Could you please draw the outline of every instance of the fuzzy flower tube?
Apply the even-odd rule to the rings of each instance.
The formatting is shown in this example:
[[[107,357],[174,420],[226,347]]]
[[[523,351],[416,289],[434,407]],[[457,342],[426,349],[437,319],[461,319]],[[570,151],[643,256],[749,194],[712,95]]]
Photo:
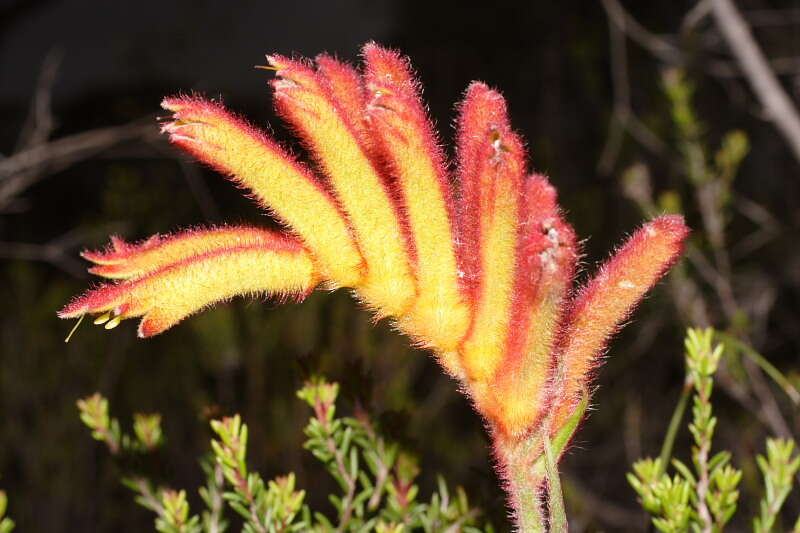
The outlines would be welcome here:
[[[363,49],[364,67],[360,70],[324,54],[313,62],[274,55],[267,58],[277,77],[271,82],[277,110],[315,159],[315,170],[302,163],[264,132],[227,110],[221,103],[198,96],[169,96],[161,106],[172,114],[161,126],[171,142],[229,177],[286,227],[281,233],[242,225],[195,229],[131,244],[114,236],[105,251],[82,253],[94,265],[89,272],[113,280],[76,298],[58,314],[62,319],[96,315],[95,323],[111,329],[123,319],[141,317],[138,336],[149,337],[165,331],[193,313],[237,295],[266,294],[299,300],[316,288],[348,287],[379,318],[388,318],[418,346],[431,350],[446,372],[458,380],[491,431],[498,470],[505,483],[516,524],[521,531],[544,531],[545,447],[549,442],[559,458],[584,412],[592,375],[609,340],[637,303],[678,258],[688,231],[680,216],[660,216],[634,232],[584,287],[575,289],[577,238],[557,207],[556,192],[545,177],[529,171],[523,140],[511,128],[503,96],[480,82],[471,83],[458,110],[456,180],[448,174],[448,164],[420,97],[420,89],[407,60],[396,52],[368,43]]]

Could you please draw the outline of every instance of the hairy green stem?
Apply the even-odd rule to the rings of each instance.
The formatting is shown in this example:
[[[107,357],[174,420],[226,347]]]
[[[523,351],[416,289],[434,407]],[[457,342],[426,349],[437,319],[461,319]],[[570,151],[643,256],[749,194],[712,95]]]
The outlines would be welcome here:
[[[545,533],[547,529],[547,523],[542,508],[542,502],[545,491],[543,479],[535,480],[528,474],[522,472],[509,477],[510,489],[515,507],[517,507],[515,519],[517,531],[521,533]]]
[[[515,516],[515,526],[520,533],[536,533],[548,531],[548,522],[543,513],[542,504],[548,494],[546,481],[550,472],[550,485],[558,490],[559,502],[562,506],[561,514],[565,516],[560,498],[560,483],[557,478],[557,462],[563,454],[584,415],[588,402],[588,393],[584,391],[581,399],[571,415],[554,435],[547,430],[551,425],[549,420],[545,420],[541,429],[521,439],[508,439],[495,432],[493,436],[501,471],[505,476],[508,484],[506,488]],[[552,453],[551,469],[548,466],[545,451],[545,439],[547,439]],[[554,514],[551,508],[551,521]]]
[[[550,533],[567,533],[567,522],[560,480],[556,461],[549,438],[546,433],[543,439],[544,453],[547,471],[548,489],[549,495],[548,504],[550,528]]]
[[[515,531],[522,533],[546,533],[547,524],[542,505],[546,494],[545,471],[542,460],[542,433],[538,431],[520,440],[507,439],[498,433],[494,434],[495,443],[500,470],[506,480],[505,488],[509,496],[509,504],[514,511]]]

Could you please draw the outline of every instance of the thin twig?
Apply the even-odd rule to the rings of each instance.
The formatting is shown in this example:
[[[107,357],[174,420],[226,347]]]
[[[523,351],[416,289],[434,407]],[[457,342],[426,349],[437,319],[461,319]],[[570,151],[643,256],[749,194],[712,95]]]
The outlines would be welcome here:
[[[666,435],[665,436],[659,456],[660,462],[660,474],[664,473],[672,456],[674,443],[685,413],[693,388],[691,382],[687,380],[684,383],[679,400],[671,417]]]
[[[615,0],[602,0],[608,14],[608,19],[612,76],[612,85],[614,97],[612,116],[609,124],[608,139],[602,151],[598,165],[599,172],[606,174],[610,173],[617,159],[621,148],[625,133],[629,133],[648,149],[657,154],[663,154],[665,150],[665,144],[641,122],[632,111],[630,100],[630,85],[628,73],[627,56],[625,34],[628,28],[628,18],[624,17],[615,20],[613,13],[618,13],[614,5]]]
[[[72,230],[44,244],[36,244],[17,242],[0,242],[0,258],[15,259],[31,261],[41,261],[49,263],[63,270],[76,278],[86,278],[86,268],[68,252],[79,243],[82,237],[78,230]]]
[[[653,33],[640,24],[632,17],[628,13],[617,0],[603,0],[603,5],[608,15],[618,28],[622,29],[633,40],[649,51],[664,62],[673,65],[683,65],[684,61],[683,57],[679,49],[674,45],[664,38]]]
[[[700,0],[685,15],[681,24],[681,31],[684,33],[692,31],[696,27],[711,13],[711,5],[709,0]]]
[[[43,62],[32,100],[27,118],[17,141],[15,153],[41,144],[47,141],[55,126],[55,120],[52,113],[52,90],[64,53],[59,49],[52,49],[46,56]]]
[[[780,84],[774,72],[770,69],[767,60],[753,37],[746,22],[731,0],[711,0],[714,18],[731,50],[764,108],[785,139],[796,159],[800,162],[800,117],[794,105]]]
[[[597,169],[604,174],[610,173],[621,149],[626,124],[630,115],[629,96],[629,86],[627,72],[627,56],[625,48],[625,42],[622,29],[611,20],[610,15],[608,19],[610,46],[610,52],[612,76],[612,85],[614,97],[613,109],[608,131],[607,140],[601,154]],[[610,0],[604,0],[604,5],[608,4]]]
[[[139,121],[119,126],[95,129],[65,137],[24,150],[0,161],[0,210],[9,203],[12,198],[38,181],[41,177],[41,170],[53,166],[63,167],[107,149],[122,142],[137,139],[156,140],[159,135],[152,119],[148,118],[146,122]]]
[[[618,0],[602,0],[608,15],[617,27],[621,29],[628,37],[663,63],[673,66],[686,67],[688,63],[687,57],[680,48],[671,41],[668,37],[656,34],[647,29],[625,10]],[[702,66],[708,74],[718,78],[738,78],[746,75],[736,62],[717,59],[707,59]],[[800,69],[798,58],[791,57],[768,60],[770,66],[777,74],[796,74]],[[707,15],[704,0],[700,1],[686,16],[682,28],[683,33],[691,30],[687,25],[699,23]],[[698,20],[691,20],[692,16]]]
[[[797,389],[769,360],[754,349],[749,345],[740,341],[735,337],[726,333],[717,331],[715,335],[720,338],[723,342],[733,346],[737,350],[743,353],[750,358],[781,387],[790,399],[796,405],[800,405],[800,393]]]

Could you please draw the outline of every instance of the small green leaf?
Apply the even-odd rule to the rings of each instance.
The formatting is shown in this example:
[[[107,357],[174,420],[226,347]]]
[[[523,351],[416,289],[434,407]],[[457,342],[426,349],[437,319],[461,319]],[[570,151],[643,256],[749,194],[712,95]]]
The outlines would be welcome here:
[[[555,459],[555,455],[549,439],[546,433],[543,439],[545,461],[547,478],[549,489],[549,519],[550,525],[549,529],[550,533],[567,533],[567,522],[561,488],[560,479]]]

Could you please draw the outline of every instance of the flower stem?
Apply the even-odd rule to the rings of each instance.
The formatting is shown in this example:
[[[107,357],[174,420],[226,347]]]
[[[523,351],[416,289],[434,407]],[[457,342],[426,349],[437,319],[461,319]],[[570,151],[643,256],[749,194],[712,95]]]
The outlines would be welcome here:
[[[660,469],[659,476],[664,473],[670,460],[676,436],[688,404],[689,399],[693,390],[692,383],[687,380],[683,386],[680,398],[671,418],[665,438],[659,455],[660,461]]]
[[[528,448],[528,446],[515,446],[511,453],[504,458],[507,481],[506,489],[509,494],[511,505],[514,509],[516,531],[523,533],[545,533],[547,529],[547,523],[543,512],[542,505],[546,492],[545,488],[544,477],[529,459],[525,460],[526,456],[530,457],[523,448]]]
[[[548,531],[548,521],[543,512],[542,503],[548,494],[546,482],[549,470],[553,476],[557,476],[557,462],[563,454],[584,415],[588,402],[588,393],[583,391],[581,399],[559,429],[553,433],[550,420],[545,420],[539,429],[521,438],[507,437],[496,431],[492,432],[498,463],[498,470],[506,482],[505,488],[509,496],[509,502],[514,512],[516,530],[520,533],[536,533]],[[547,437],[552,457],[551,467],[548,471],[544,445]]]

